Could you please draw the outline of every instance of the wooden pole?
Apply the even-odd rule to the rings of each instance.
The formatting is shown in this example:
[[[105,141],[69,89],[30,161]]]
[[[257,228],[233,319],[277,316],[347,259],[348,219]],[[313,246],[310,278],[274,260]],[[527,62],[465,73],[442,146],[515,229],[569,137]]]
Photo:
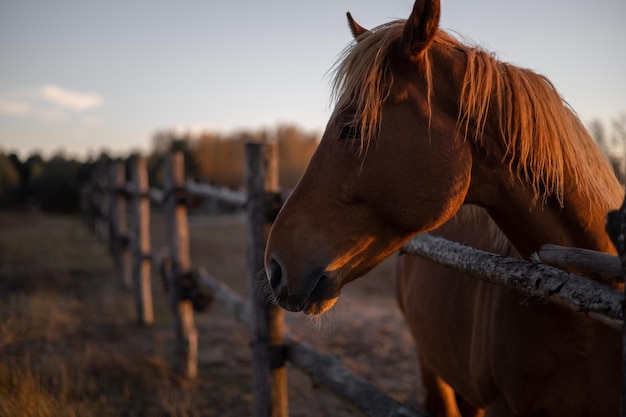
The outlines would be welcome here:
[[[110,241],[111,249],[115,259],[118,271],[120,282],[120,286],[125,289],[130,289],[132,281],[132,266],[129,242],[126,207],[126,197],[125,192],[126,174],[125,163],[119,160],[112,163],[109,179],[110,193],[110,217],[111,237]]]
[[[165,182],[166,204],[166,211],[168,230],[168,244],[170,248],[172,267],[172,271],[168,285],[168,294],[175,319],[175,325],[177,338],[179,366],[181,374],[190,378],[195,378],[197,374],[197,332],[194,322],[192,302],[185,295],[185,281],[189,279],[191,272],[188,229],[184,171],[184,157],[182,152],[177,152],[166,158],[166,175]]]
[[[622,276],[626,281],[626,196],[622,205],[619,210],[608,212],[606,229],[607,233],[611,239],[619,254]],[[622,343],[623,345],[621,369],[621,409],[620,416],[626,417],[626,319],[623,324],[622,333]],[[626,318],[626,295],[622,298],[622,311],[625,318]]]
[[[253,370],[254,408],[256,417],[284,417],[288,416],[287,381],[286,368],[284,362],[285,357],[283,310],[270,304],[260,289],[259,280],[263,278],[265,244],[269,227],[267,216],[268,195],[275,195],[278,191],[278,166],[277,149],[276,144],[246,143],[246,173],[245,177],[248,199],[247,207],[248,223],[248,272],[251,310],[253,318],[251,324],[253,359]]]
[[[94,213],[94,221],[93,228],[96,236],[101,242],[104,236],[101,236],[100,224],[102,220],[103,213],[102,212],[102,202],[99,173],[97,171],[91,179],[91,200],[93,205]]]
[[[111,162],[109,166],[107,181],[107,189],[105,192],[107,196],[106,200],[107,206],[107,220],[106,224],[108,229],[107,238],[108,247],[109,251],[114,258],[117,268],[117,259],[114,242],[118,241],[116,233],[118,220],[117,215],[116,203],[117,201],[115,189],[115,185],[117,174],[116,175],[117,166],[115,162]]]
[[[110,221],[109,212],[109,201],[108,203],[109,194],[107,191],[107,175],[103,172],[99,172],[94,183],[94,204],[96,208],[96,222],[95,226],[96,230],[96,234],[100,242],[104,243],[108,245],[109,230],[108,225]]]
[[[94,230],[93,225],[93,219],[94,221],[93,212],[94,214],[93,205],[93,191],[91,182],[82,185],[79,190],[80,202],[80,208],[83,220],[92,232]]]
[[[139,322],[144,325],[153,324],[153,310],[151,280],[151,252],[150,229],[150,214],[149,187],[146,160],[140,156],[132,159],[131,179],[134,193],[132,202],[134,218],[133,224],[134,230],[132,242],[132,250],[134,254],[133,271],[133,286]]]

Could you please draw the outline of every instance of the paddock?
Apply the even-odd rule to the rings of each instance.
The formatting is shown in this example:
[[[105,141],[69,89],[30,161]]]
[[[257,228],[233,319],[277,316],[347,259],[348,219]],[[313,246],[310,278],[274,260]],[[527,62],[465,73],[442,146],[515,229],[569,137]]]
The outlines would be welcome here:
[[[265,220],[270,220],[278,208],[281,198],[276,182],[263,180],[276,162],[263,162],[262,154],[272,154],[272,150],[260,152],[261,145],[251,145],[247,148],[258,146],[257,157],[249,157],[256,170],[248,169],[248,191],[244,194],[212,189],[182,179],[181,156],[173,156],[168,159],[168,186],[163,191],[151,190],[140,180],[133,185],[115,179],[126,177],[119,173],[120,163],[110,171],[108,185],[100,184],[99,188],[106,193],[91,200],[100,203],[92,205],[92,213],[100,213],[92,222],[103,238],[107,237],[119,266],[120,285],[134,288],[139,322],[151,324],[149,293],[153,292],[146,285],[150,262],[161,269],[168,288],[178,289],[168,292],[176,319],[176,334],[179,341],[178,360],[180,373],[192,379],[196,374],[198,350],[192,308],[194,300],[181,288],[191,283],[199,288],[212,289],[212,295],[221,300],[230,300],[231,307],[242,320],[248,322],[258,320],[258,313],[254,314],[250,308],[202,270],[193,274],[189,258],[189,241],[185,202],[189,193],[202,193],[206,196],[224,199],[236,204],[245,204],[248,218],[248,243],[257,243],[248,248],[249,258],[247,275],[252,289],[260,267],[258,254],[262,249]],[[330,385],[330,390],[345,397],[345,388],[349,387],[347,395],[353,404],[365,415],[421,415],[386,395],[372,390],[372,386],[361,378],[352,376],[332,357],[317,353],[305,343],[300,343],[288,333],[282,334],[282,313],[272,307],[266,312],[264,298],[258,298],[258,305],[261,312],[277,319],[268,327],[276,331],[268,336],[262,334],[252,335],[253,344],[260,352],[255,355],[255,404],[255,415],[288,415],[284,361],[289,360],[309,374],[316,385]],[[527,263],[526,270],[539,270],[538,280],[530,282],[528,289],[539,288],[547,275],[556,275],[560,281],[553,285],[546,285],[544,293],[531,293],[528,297],[560,299],[563,306],[580,311],[613,326],[622,326],[621,294],[603,289],[585,279],[576,281],[576,290],[571,290],[569,276],[537,263]],[[139,219],[141,201],[165,199],[169,219],[170,254],[174,268],[167,269],[167,260],[144,244],[149,241],[146,229],[134,227],[132,234],[127,217],[126,197],[134,198],[134,218]],[[439,248],[428,255],[428,244],[417,238],[403,249],[412,252],[422,246],[421,255],[438,258],[437,253],[446,252],[446,243],[439,242]],[[327,363],[336,370],[325,377],[319,370],[320,363]],[[504,273],[499,283],[507,282],[518,289],[520,280],[509,280]],[[254,340],[273,340],[274,347],[264,347]],[[130,280],[133,257],[136,266],[134,278]],[[350,390],[353,386],[361,388],[361,394],[355,394]],[[130,224],[143,225],[149,222],[136,220]],[[265,328],[265,319],[253,329]],[[376,398],[375,405],[365,400]],[[269,352],[279,355],[271,360]],[[141,179],[141,175],[134,174],[130,177]],[[337,380],[337,374],[348,379]],[[527,277],[529,273],[521,272],[522,278]],[[111,223],[102,223],[109,217]],[[477,255],[470,252],[469,257]]]

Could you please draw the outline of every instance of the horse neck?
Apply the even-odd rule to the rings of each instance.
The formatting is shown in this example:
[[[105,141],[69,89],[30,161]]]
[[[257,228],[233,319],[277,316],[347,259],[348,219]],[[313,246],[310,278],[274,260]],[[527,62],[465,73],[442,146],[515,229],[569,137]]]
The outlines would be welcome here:
[[[523,257],[527,257],[538,250],[544,244],[550,243],[564,246],[579,247],[615,254],[615,249],[605,231],[606,217],[608,210],[618,208],[623,197],[623,193],[617,181],[602,194],[594,198],[588,193],[584,184],[575,184],[566,177],[562,201],[553,196],[538,199],[536,193],[531,184],[510,171],[508,164],[502,162],[502,155],[496,155],[492,149],[487,157],[481,150],[475,150],[472,169],[472,179],[466,202],[483,206]],[[606,167],[600,166],[597,171],[602,171]]]
[[[521,255],[528,256],[547,243],[585,248],[612,253],[616,252],[605,230],[606,216],[609,210],[618,208],[622,202],[624,192],[608,164],[576,117],[565,107],[557,93],[545,79],[529,71],[517,69],[507,64],[500,65],[484,54],[466,55],[455,48],[433,47],[432,61],[442,70],[433,72],[438,94],[444,93],[443,102],[464,103],[472,111],[462,108],[454,109],[460,116],[460,133],[470,145],[473,158],[471,183],[466,202],[484,206]],[[488,73],[491,81],[482,83],[481,73]],[[525,83],[514,83],[513,74],[525,79]],[[509,112],[516,108],[521,113],[519,118]],[[509,102],[519,97],[520,102],[515,107]],[[467,90],[467,74],[473,74]],[[534,142],[531,148],[522,137]],[[528,129],[531,123],[539,123],[536,128]],[[508,82],[515,95],[507,91]],[[445,74],[458,74],[451,78]],[[533,117],[532,112],[542,112]]]

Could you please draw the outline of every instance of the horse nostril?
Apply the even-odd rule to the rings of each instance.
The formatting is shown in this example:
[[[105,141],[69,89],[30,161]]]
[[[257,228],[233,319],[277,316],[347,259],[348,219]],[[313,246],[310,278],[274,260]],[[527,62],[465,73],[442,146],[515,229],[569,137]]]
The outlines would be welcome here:
[[[270,265],[270,274],[269,279],[270,285],[275,294],[278,295],[282,289],[283,285],[284,285],[282,269],[280,265],[276,260],[272,258]]]

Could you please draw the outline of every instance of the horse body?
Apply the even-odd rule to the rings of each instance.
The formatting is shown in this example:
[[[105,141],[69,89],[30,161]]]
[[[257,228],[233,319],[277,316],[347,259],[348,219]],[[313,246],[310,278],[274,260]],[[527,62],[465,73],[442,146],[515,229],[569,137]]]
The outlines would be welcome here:
[[[620,204],[624,194],[609,166],[576,117],[546,78],[495,59],[490,53],[460,43],[438,28],[439,1],[417,1],[409,20],[393,22],[368,32],[348,18],[356,41],[338,65],[335,86],[336,108],[309,166],[279,214],[270,232],[265,257],[268,284],[276,302],[288,310],[320,315],[333,306],[345,284],[363,275],[417,233],[432,231],[445,224],[467,204],[480,205],[507,238],[506,247],[495,247],[481,235],[483,229],[461,219],[453,229],[446,225],[440,232],[451,237],[479,235],[466,243],[518,253],[523,259],[547,242],[615,253],[604,229],[606,213]],[[416,279],[405,264],[401,288],[407,288],[400,300],[434,381],[444,380],[476,407],[485,407],[487,415],[616,415],[618,408],[619,377],[616,372],[621,342],[619,333],[568,312],[541,305],[520,306],[520,297],[485,284],[463,282],[448,271],[407,257],[404,261],[422,269]],[[450,388],[443,387],[433,401],[443,403],[452,396]],[[409,302],[412,297],[431,297],[426,303]],[[443,289],[454,295],[452,305]],[[441,328],[449,332],[447,343]]]
[[[460,407],[469,415],[478,408],[456,406],[455,392],[467,402],[478,407],[488,407],[491,416],[532,415],[563,415],[576,416],[617,414],[618,391],[612,384],[619,380],[619,360],[621,353],[616,332],[581,315],[529,300],[511,290],[468,277],[457,271],[414,256],[402,255],[397,259],[397,287],[398,301],[416,342],[421,371],[428,393],[426,406],[431,416],[458,416]],[[519,257],[518,253],[485,212],[478,207],[464,206],[453,219],[431,233],[485,250],[511,257]]]

